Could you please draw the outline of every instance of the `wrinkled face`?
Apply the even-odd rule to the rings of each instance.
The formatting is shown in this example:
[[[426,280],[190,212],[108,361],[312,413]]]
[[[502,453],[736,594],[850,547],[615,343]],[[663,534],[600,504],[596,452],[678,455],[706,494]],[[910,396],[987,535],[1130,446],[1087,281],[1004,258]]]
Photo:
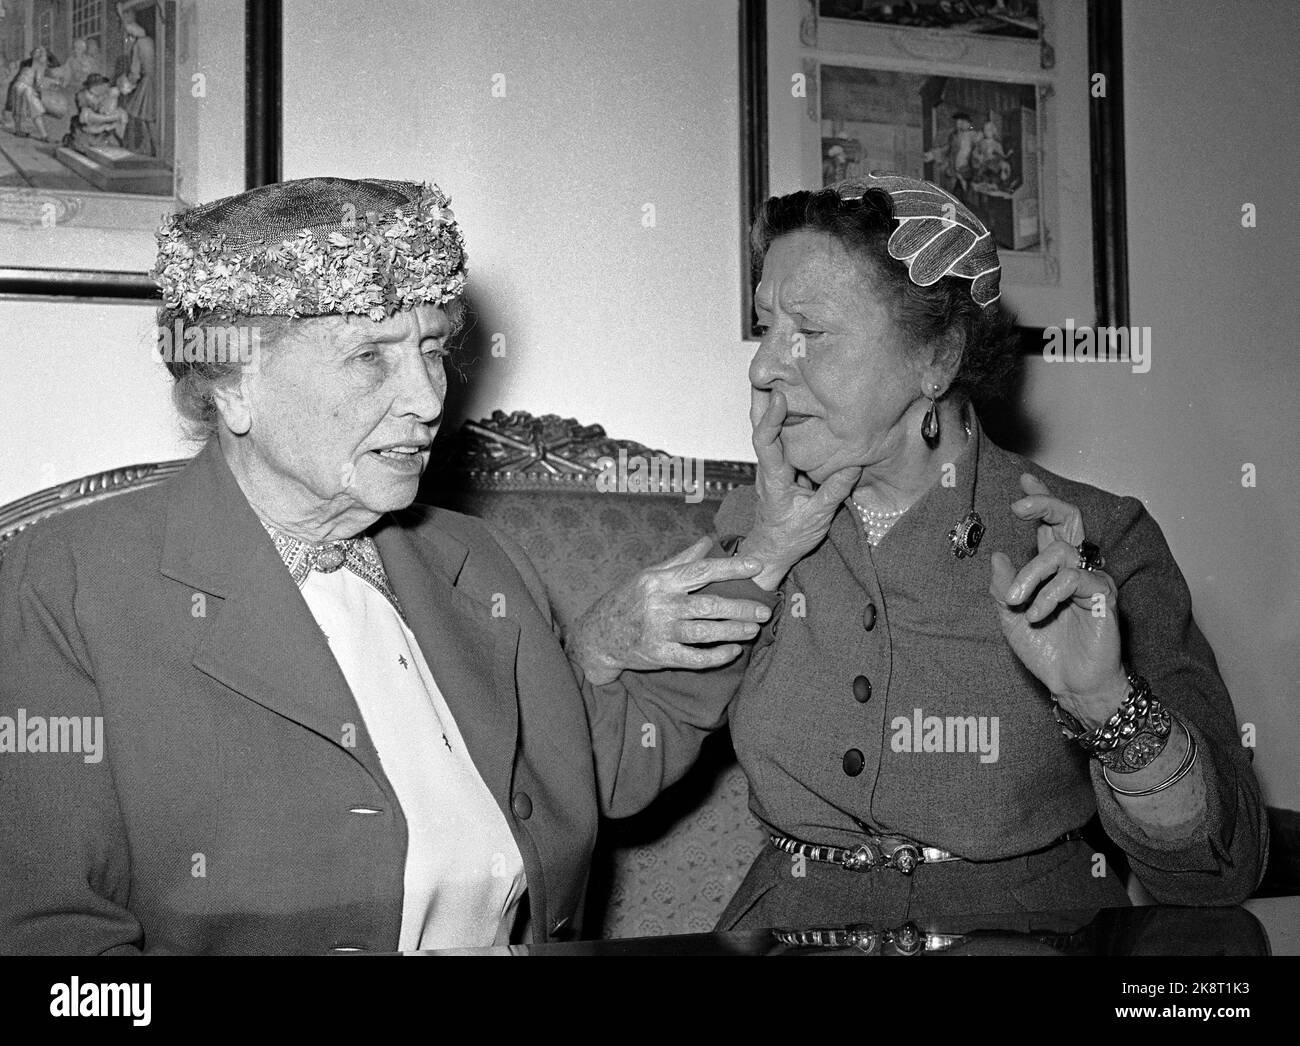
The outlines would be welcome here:
[[[447,385],[444,362],[453,325],[442,308],[425,304],[378,322],[356,316],[327,316],[290,321],[273,344],[264,344],[242,378],[251,423],[243,439],[261,474],[269,476],[308,514],[326,517],[362,510],[377,514],[406,507],[413,501],[443,409]]]
[[[902,339],[875,290],[873,276],[828,233],[803,230],[778,237],[767,250],[754,304],[764,333],[749,369],[750,384],[762,392],[782,391],[788,401],[788,414],[780,435],[788,463],[820,484],[841,467],[860,466],[869,469],[899,451],[903,441],[902,416],[920,395],[920,372],[903,350]]]

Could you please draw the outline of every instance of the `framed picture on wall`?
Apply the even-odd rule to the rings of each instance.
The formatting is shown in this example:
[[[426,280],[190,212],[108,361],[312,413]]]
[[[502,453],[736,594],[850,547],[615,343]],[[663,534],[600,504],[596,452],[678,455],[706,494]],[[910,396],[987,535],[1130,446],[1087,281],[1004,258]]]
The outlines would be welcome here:
[[[1029,331],[1073,321],[1080,326],[1124,322],[1127,312],[1123,208],[1122,125],[1118,7],[1112,0],[1091,0],[1087,5],[1051,0],[921,0],[906,4],[858,0],[742,0],[742,225],[746,233],[766,196],[822,186],[875,170],[932,180],[968,206],[994,234],[1003,268],[1003,299]],[[752,264],[746,235],[743,242],[742,332],[753,338]]]
[[[147,274],[155,255],[154,232],[168,212],[244,190],[250,183],[249,131],[267,103],[267,64],[249,60],[268,51],[269,22],[263,17],[250,17],[260,5],[233,0],[0,0],[0,68],[7,98],[0,119],[0,295],[128,300],[154,298],[157,291]]]

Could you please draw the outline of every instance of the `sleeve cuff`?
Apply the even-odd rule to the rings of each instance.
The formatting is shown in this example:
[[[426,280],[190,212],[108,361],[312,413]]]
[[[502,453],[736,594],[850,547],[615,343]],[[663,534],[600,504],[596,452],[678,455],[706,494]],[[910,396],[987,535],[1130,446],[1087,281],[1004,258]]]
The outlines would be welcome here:
[[[1147,834],[1140,822],[1131,817],[1119,803],[1105,780],[1101,763],[1092,759],[1090,769],[1097,798],[1098,812],[1108,834],[1130,856],[1156,870],[1174,872],[1215,872],[1232,865],[1231,850],[1237,810],[1235,777],[1232,768],[1221,765],[1213,745],[1195,725],[1180,717],[1179,722],[1195,740],[1197,747],[1197,764],[1191,772],[1201,774],[1205,787],[1205,809],[1200,819],[1182,839],[1162,839]]]

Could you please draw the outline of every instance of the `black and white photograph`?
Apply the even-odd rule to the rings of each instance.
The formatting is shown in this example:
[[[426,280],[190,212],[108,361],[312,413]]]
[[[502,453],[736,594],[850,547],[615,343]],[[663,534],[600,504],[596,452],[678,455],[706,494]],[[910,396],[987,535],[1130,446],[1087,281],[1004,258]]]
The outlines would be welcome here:
[[[1300,408],[1294,283],[1298,5],[1264,0],[0,0],[0,829],[0,1002],[34,1025],[232,1030],[289,996],[318,1001],[300,1031],[394,1028],[413,997],[460,1017],[486,1009],[477,958],[589,957],[590,993],[640,1012],[624,957],[983,957],[962,968],[840,968],[844,987],[801,964],[746,966],[747,996],[821,1005],[814,1028],[852,1034],[834,999],[896,998],[915,1035],[941,1034],[928,1015],[1006,995],[1027,1025],[1069,1018],[1115,1035],[1193,1020],[1226,1036],[1283,1011],[1283,967],[1219,958],[1300,956]],[[704,978],[649,981],[657,1015],[694,1021]],[[510,963],[503,984],[567,1001],[575,978]],[[240,966],[119,965],[123,956],[241,956]],[[1076,956],[1075,973],[1002,962],[1012,956]],[[444,965],[365,963],[365,956],[443,957]]]

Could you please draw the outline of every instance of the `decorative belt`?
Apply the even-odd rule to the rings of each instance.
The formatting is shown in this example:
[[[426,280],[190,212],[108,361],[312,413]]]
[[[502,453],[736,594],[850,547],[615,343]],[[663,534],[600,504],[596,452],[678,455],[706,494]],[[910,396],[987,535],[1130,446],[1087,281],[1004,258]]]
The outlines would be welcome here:
[[[966,935],[923,933],[915,923],[909,922],[898,928],[879,930],[866,926],[837,929],[818,929],[798,931],[772,930],[773,935],[778,942],[791,946],[841,948],[856,948],[868,954],[878,954],[889,944],[900,956],[949,950],[964,940]]]
[[[852,848],[809,844],[785,835],[774,834],[770,837],[773,845],[784,852],[803,856],[811,860],[836,864],[850,871],[861,872],[885,868],[894,870],[910,876],[918,864],[968,860],[936,847],[927,846],[905,837],[868,835],[866,841]],[[1064,842],[1082,838],[1081,831],[1076,829],[1066,833],[1046,846],[1030,853],[1042,852]]]

